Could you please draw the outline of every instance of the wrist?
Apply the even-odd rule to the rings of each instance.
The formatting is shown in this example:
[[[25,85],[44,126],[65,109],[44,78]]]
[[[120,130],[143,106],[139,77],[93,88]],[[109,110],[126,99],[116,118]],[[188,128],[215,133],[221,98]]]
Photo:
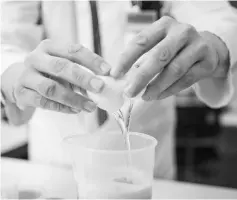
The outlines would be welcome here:
[[[229,73],[230,67],[230,60],[229,51],[226,45],[222,40],[221,38],[220,38],[216,35],[210,32],[206,31],[200,33],[203,38],[211,45],[214,50],[216,54],[217,60],[216,65],[217,65],[212,77],[212,78],[217,79],[223,79],[227,78]]]

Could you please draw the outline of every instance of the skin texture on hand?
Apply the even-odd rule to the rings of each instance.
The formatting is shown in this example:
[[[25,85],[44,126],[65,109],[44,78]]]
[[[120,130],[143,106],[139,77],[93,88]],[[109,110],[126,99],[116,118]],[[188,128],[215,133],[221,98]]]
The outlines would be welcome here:
[[[111,67],[99,56],[79,44],[61,45],[56,44],[50,40],[44,40],[39,44],[37,48],[28,55],[24,64],[16,64],[9,67],[2,75],[2,87],[9,101],[16,104],[18,108],[24,110],[29,107],[46,109],[71,114],[83,111],[91,112],[96,109],[96,105],[94,102],[84,95],[74,92],[74,89],[86,90],[95,93],[100,93],[104,85],[103,81],[96,75],[108,75]]]
[[[201,33],[197,32],[195,28],[190,25],[177,22],[175,19],[165,16],[151,25],[151,26],[139,33],[127,46],[121,55],[120,62],[117,67],[113,68],[110,73],[114,78],[122,78],[131,68],[135,69],[133,76],[127,76],[127,80],[128,84],[124,91],[128,97],[133,97],[140,93],[145,87],[146,90],[142,98],[147,101],[164,99],[181,91],[204,79],[212,77],[221,77],[226,76],[228,69],[228,50],[223,42],[216,36],[207,32]]]
[[[15,126],[19,126],[23,124],[26,124],[31,118],[34,113],[35,109],[34,107],[27,107],[23,110],[19,109],[16,105],[16,104],[11,102],[7,100],[7,106],[5,108],[5,112],[8,119],[9,123],[15,125]]]

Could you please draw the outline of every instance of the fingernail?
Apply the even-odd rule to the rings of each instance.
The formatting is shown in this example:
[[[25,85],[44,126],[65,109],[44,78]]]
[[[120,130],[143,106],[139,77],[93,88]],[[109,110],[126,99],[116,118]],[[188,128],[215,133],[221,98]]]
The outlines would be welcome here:
[[[109,72],[111,68],[109,64],[108,66],[108,64],[103,62],[100,67],[101,69],[104,73],[108,73]]]
[[[152,100],[150,96],[146,95],[143,95],[142,98],[144,101],[151,101]]]
[[[102,88],[104,85],[104,83],[101,79],[93,78],[90,82],[91,87],[97,92],[100,92]]]
[[[97,106],[96,105],[94,102],[88,101],[84,103],[84,107],[87,111],[91,112],[95,110]]]

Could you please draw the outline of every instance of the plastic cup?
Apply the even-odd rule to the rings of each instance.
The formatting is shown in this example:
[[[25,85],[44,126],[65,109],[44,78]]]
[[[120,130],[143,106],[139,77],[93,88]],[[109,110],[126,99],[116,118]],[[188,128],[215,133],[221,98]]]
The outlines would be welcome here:
[[[152,199],[152,189],[155,149],[157,143],[156,139],[145,134],[139,133],[129,133],[129,137],[131,146],[131,150],[129,152],[125,144],[125,140],[122,134],[114,133],[99,133],[95,134],[76,135],[65,138],[63,142],[64,146],[71,157],[74,174],[78,187],[78,197],[84,199]],[[129,154],[131,159],[131,163],[129,163]]]
[[[2,183],[1,188],[1,199],[16,199],[18,198],[18,194],[17,185],[15,184],[9,183],[11,184]]]
[[[17,199],[18,197],[18,192],[17,181],[15,177],[9,174],[1,174],[1,199]]]
[[[39,187],[28,184],[29,185],[23,185],[18,183],[18,184],[12,180],[3,180],[1,184],[1,199],[41,199],[45,196],[43,196],[44,190]]]

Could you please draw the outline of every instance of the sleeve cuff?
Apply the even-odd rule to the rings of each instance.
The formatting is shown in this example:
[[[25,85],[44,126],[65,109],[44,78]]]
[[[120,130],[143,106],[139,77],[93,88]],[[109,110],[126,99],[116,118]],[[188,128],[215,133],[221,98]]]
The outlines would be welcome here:
[[[201,81],[194,85],[194,89],[198,98],[210,107],[219,108],[227,105],[230,101],[233,95],[234,91],[234,87],[232,81],[232,73],[233,69],[237,62],[237,40],[234,40],[237,31],[236,16],[230,9],[229,12],[224,12],[219,15],[210,15],[209,19],[205,14],[200,19],[196,20],[191,23],[198,31],[207,31],[217,36],[224,42],[227,47],[229,51],[230,63],[230,67],[227,78],[209,78]]]
[[[220,16],[219,20],[217,15],[208,17],[202,16],[201,19],[194,21],[193,20],[191,24],[198,30],[196,31],[207,31],[212,33],[219,37],[226,45],[229,51],[230,59],[230,66],[233,67],[237,61],[237,47],[236,49],[237,44],[237,40],[233,39],[236,37],[237,28],[236,17],[237,15],[231,15],[231,11],[230,9],[230,15],[231,16],[224,16],[228,14],[229,14],[229,13],[224,13],[222,19]],[[214,22],[219,22],[217,23],[212,23]]]
[[[209,78],[201,81],[195,84],[193,87],[198,98],[210,107],[215,108],[219,108],[227,105],[230,101],[232,97],[234,92],[232,80],[232,75],[229,71],[228,77],[224,78]]]

